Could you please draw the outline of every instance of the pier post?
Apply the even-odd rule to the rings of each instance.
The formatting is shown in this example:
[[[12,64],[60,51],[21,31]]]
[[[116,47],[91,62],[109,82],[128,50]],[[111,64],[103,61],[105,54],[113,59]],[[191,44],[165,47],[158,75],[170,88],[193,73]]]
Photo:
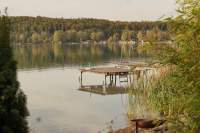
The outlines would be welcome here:
[[[110,85],[112,85],[112,75],[111,74],[109,75],[110,79]]]
[[[115,73],[115,85],[116,87],[116,82],[117,78],[116,80],[117,77]]]
[[[112,73],[112,87],[114,84],[114,75]]]
[[[107,86],[107,75],[105,75],[105,86]]]
[[[113,86],[114,82],[114,75],[112,74],[109,75],[110,79],[110,85]]]
[[[81,85],[81,88],[83,86],[82,81],[82,76],[83,72],[81,71],[80,81]]]

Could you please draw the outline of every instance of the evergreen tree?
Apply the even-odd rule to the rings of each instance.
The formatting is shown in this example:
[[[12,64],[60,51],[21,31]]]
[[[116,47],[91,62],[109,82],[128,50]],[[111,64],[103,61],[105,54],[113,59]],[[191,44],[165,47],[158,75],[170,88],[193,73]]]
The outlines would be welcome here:
[[[5,16],[1,16],[0,19],[0,133],[27,133],[28,131],[28,126],[26,118],[28,115],[28,111],[26,105],[26,97],[25,95],[19,87],[19,84],[17,80],[17,75],[16,70],[17,70],[16,66],[16,62],[13,59],[12,50],[10,46],[10,23],[9,18]]]

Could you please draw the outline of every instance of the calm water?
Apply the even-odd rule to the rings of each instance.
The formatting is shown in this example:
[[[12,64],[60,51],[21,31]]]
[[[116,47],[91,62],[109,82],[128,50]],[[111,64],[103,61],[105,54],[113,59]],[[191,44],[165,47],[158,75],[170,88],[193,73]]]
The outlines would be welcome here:
[[[122,47],[118,46],[114,47],[86,45],[88,46],[73,45],[69,46],[65,45],[34,45],[30,46],[16,47],[14,51],[16,60],[18,61],[18,77],[21,84],[21,87],[27,95],[28,99],[28,107],[30,111],[29,124],[32,133],[89,133],[108,132],[110,125],[115,129],[126,127],[128,120],[126,113],[127,109],[128,98],[127,94],[109,95],[105,95],[105,96],[79,91],[79,82],[78,78],[80,74],[79,68],[83,66],[113,65],[111,62],[128,61],[144,61],[145,57],[141,56],[131,48],[126,46]],[[102,84],[104,78],[103,75],[85,74],[84,77],[84,83],[89,84]]]

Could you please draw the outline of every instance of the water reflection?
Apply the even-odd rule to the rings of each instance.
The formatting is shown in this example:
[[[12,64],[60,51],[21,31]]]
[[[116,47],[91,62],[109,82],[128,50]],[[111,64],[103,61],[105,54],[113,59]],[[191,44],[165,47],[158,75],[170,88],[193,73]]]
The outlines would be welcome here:
[[[79,86],[78,80],[79,72],[77,69],[69,68],[65,68],[63,69],[52,69],[25,71],[19,71],[19,78],[22,88],[28,96],[28,107],[30,111],[31,115],[29,119],[29,123],[32,131],[32,133],[90,133],[96,133],[103,130],[107,126],[107,122],[113,120],[115,121],[113,129],[117,129],[126,125],[126,120],[125,109],[123,103],[127,95],[113,95],[105,96],[97,95],[93,94],[92,97],[87,93],[82,92],[77,90]],[[91,78],[95,81],[99,81],[102,79],[101,75],[93,76],[93,74],[87,74],[86,77]],[[40,118],[40,122],[38,122],[38,118]]]
[[[89,66],[87,65],[97,66],[104,65],[110,62],[131,60],[136,61],[142,61],[146,60],[146,57],[139,54],[135,50],[128,46],[84,45],[65,45],[54,44],[50,45],[36,45],[16,47],[14,50],[15,57],[18,62],[18,68],[21,69],[18,74],[22,89],[24,90],[28,97],[28,105],[31,115],[29,119],[30,128],[32,133],[98,133],[96,132],[106,133],[111,130],[117,130],[115,129],[126,127],[128,123],[127,110],[127,105],[132,104],[128,101],[133,101],[127,93],[127,90],[121,90],[118,92],[114,90],[106,91],[107,96],[94,94],[92,96],[76,89],[80,88],[78,79],[80,72],[77,67],[80,66]],[[104,77],[103,75],[97,75],[89,73],[85,75],[87,81],[84,83],[91,84],[102,84]],[[97,93],[106,92],[103,89],[99,89]],[[119,95],[108,95],[113,93]],[[30,71],[26,71],[27,68]]]
[[[113,95],[120,94],[124,94],[128,93],[128,90],[124,87],[116,87],[114,86],[106,87],[103,85],[91,85],[87,86],[82,86],[78,89],[83,92],[87,92],[91,94],[94,93],[92,94],[107,95]]]
[[[54,44],[50,44],[52,45],[35,45],[23,46],[15,47],[14,50],[15,59],[18,61],[18,68],[22,69],[26,68],[47,68],[52,67],[73,66],[85,66],[92,65],[90,66],[98,65],[103,63],[107,63],[111,61],[128,60],[132,59],[137,60],[145,60],[146,58],[138,53],[138,52],[131,47],[125,45],[121,46],[117,45],[113,46],[113,45],[69,45]]]

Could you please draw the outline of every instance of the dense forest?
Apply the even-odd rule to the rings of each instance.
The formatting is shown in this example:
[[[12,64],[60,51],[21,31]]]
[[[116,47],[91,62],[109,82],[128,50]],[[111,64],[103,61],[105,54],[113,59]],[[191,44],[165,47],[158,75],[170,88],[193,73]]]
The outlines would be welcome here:
[[[166,23],[160,21],[152,22],[126,22],[114,21],[95,19],[73,19],[53,18],[49,18],[43,17],[37,16],[39,17],[10,17],[12,25],[11,30],[11,40],[13,44],[37,43],[50,43],[54,42],[65,43],[72,43],[89,42],[87,41],[95,42],[110,41],[108,42],[131,41],[146,40],[154,38],[161,41],[169,40],[168,28]]]

